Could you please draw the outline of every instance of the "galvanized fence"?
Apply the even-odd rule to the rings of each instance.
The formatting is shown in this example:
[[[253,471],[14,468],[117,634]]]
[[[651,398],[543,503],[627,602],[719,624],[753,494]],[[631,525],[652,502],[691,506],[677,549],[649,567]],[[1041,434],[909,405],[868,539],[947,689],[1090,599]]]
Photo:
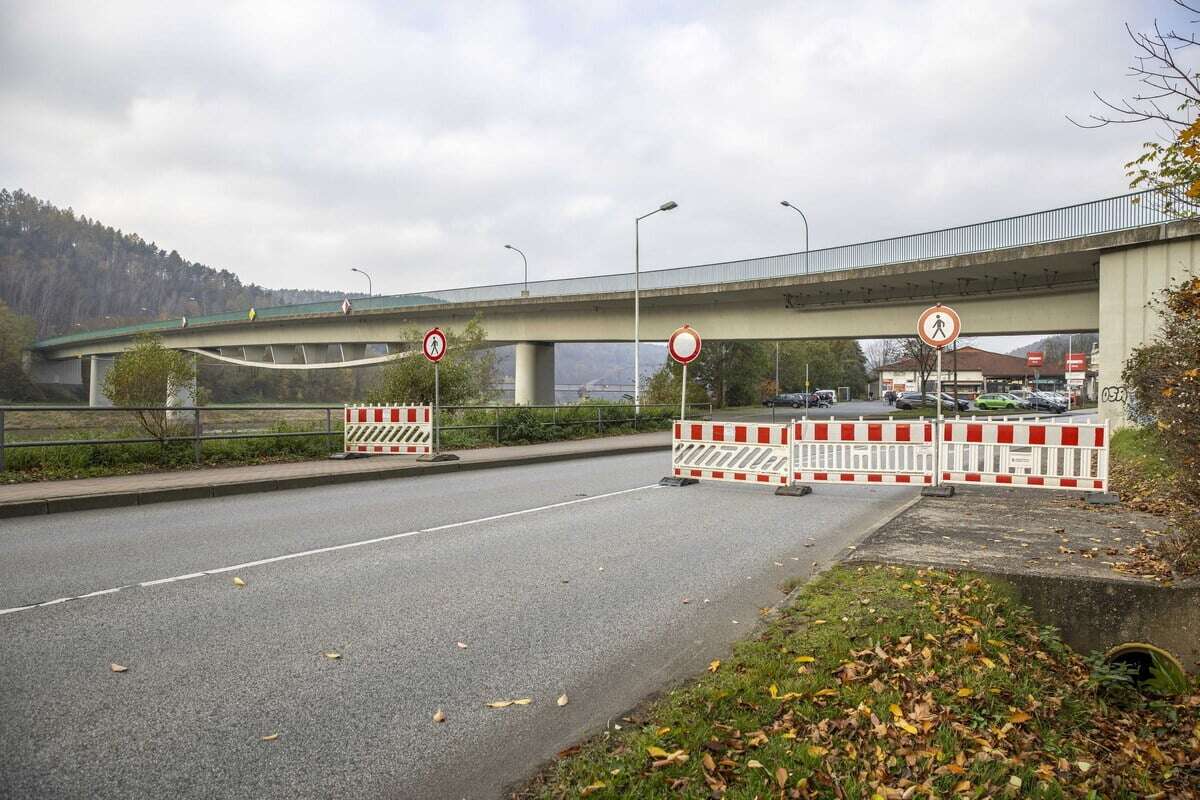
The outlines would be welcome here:
[[[302,437],[325,437],[328,450],[333,452],[340,448],[343,434],[344,405],[250,405],[98,407],[71,405],[0,405],[0,472],[6,468],[6,450],[23,448],[192,443],[196,464],[203,461],[203,443],[217,441]],[[677,404],[641,404],[642,412],[651,411],[656,414],[635,414],[633,404],[535,405],[509,406],[488,405],[442,406],[442,415],[452,417],[476,411],[492,418],[485,421],[440,426],[442,432],[483,431],[498,444],[502,444],[507,415],[524,410],[549,411],[549,419],[534,419],[531,423],[542,427],[593,428],[598,435],[614,427],[631,426],[636,429],[656,418],[668,419],[677,414]],[[21,439],[19,430],[5,424],[15,414],[86,414],[113,415],[115,421],[139,412],[169,415],[172,422],[171,433],[165,437],[137,436]],[[260,412],[279,416],[249,424],[268,425],[298,422],[315,426],[310,430],[273,430],[269,427],[252,430],[213,430],[212,420],[220,414]],[[689,416],[711,416],[712,404],[689,404]],[[65,425],[50,426],[38,425],[33,430],[69,431]],[[298,412],[310,412],[305,419],[297,420]],[[136,424],[127,419],[125,428]]]

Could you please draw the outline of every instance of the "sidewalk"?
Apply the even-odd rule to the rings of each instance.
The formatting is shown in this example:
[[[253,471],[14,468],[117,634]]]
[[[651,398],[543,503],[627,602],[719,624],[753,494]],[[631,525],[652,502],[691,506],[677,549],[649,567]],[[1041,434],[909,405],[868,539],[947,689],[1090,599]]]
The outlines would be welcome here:
[[[410,456],[378,456],[344,461],[326,460],[160,472],[134,475],[0,485],[0,518],[23,516],[270,491],[369,480],[409,477],[456,471],[485,469],[607,455],[618,455],[671,449],[671,431],[663,431],[607,437],[458,451],[459,461],[421,462]],[[669,467],[669,458],[664,455],[664,475]]]

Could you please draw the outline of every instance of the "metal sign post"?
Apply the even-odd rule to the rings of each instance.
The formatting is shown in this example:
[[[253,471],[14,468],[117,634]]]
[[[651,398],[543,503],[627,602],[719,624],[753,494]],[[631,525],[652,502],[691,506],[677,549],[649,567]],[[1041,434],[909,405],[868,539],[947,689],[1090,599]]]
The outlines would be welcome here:
[[[932,485],[922,489],[922,494],[927,496],[950,497],[954,492],[954,486],[942,483],[942,446],[943,418],[942,377],[942,350],[957,339],[961,330],[961,319],[954,310],[940,303],[925,310],[918,319],[918,333],[922,341],[929,346],[936,349],[936,389],[935,400],[936,410],[933,441],[933,456],[934,472]]]
[[[418,461],[442,461],[459,460],[457,455],[440,452],[440,432],[441,428],[440,405],[440,385],[439,362],[444,357],[447,347],[447,339],[445,333],[436,327],[429,330],[424,336],[422,350],[424,357],[434,365],[434,394],[433,417],[432,452],[428,455],[418,457]]]

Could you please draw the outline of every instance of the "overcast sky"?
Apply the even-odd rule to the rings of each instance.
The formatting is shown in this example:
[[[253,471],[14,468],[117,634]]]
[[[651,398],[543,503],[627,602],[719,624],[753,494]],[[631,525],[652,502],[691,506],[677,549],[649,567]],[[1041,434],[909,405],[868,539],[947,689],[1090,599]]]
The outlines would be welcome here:
[[[0,1],[0,187],[19,188],[265,286],[363,290],[353,265],[373,273],[377,294],[520,280],[521,260],[504,243],[526,250],[532,279],[632,270],[634,217],[672,199],[681,207],[643,223],[642,264],[672,267],[803,249],[801,218],[778,203],[786,198],[806,211],[813,248],[955,225],[1119,194],[1127,189],[1122,166],[1155,131],[1129,126],[1084,132],[1063,118],[1096,110],[1092,89],[1120,97],[1134,88],[1124,74],[1133,52],[1122,23],[1145,29],[1154,17],[1178,22],[1169,3],[1090,0],[881,2],[471,3],[330,2],[162,3]]]

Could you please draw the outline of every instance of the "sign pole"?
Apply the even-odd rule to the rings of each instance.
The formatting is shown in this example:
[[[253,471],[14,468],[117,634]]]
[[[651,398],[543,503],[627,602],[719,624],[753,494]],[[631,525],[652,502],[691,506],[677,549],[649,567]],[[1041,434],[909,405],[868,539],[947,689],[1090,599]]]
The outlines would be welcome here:
[[[942,471],[941,460],[942,410],[942,347],[938,347],[936,355],[936,368],[937,372],[935,401],[937,410],[934,443],[934,479],[933,484],[935,488],[941,486]]]
[[[682,422],[685,418],[686,410],[686,392],[687,370],[687,365],[686,363],[682,365],[682,379],[681,383],[682,387],[681,392],[681,408],[680,419]]]
[[[435,378],[434,415],[434,431],[433,452],[436,457],[440,450],[440,430],[441,426],[440,409],[440,395],[439,366],[438,362],[434,362]]]

